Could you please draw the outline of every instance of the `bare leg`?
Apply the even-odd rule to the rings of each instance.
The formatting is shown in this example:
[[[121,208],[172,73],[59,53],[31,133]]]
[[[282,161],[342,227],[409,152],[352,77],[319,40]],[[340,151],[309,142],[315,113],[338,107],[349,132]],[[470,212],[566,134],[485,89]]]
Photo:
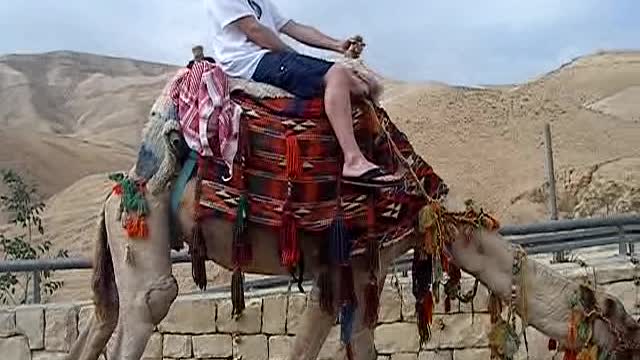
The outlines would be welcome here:
[[[355,75],[348,69],[340,65],[333,65],[325,77],[326,84],[325,95],[325,102],[326,112],[344,154],[344,160],[343,175],[348,176],[358,176],[369,170],[376,168],[377,166],[365,158],[356,141],[353,128],[353,120],[351,114],[351,95],[361,95],[363,90],[367,88],[365,83],[361,81],[356,81]],[[379,180],[393,180],[398,178],[390,176],[380,177]]]

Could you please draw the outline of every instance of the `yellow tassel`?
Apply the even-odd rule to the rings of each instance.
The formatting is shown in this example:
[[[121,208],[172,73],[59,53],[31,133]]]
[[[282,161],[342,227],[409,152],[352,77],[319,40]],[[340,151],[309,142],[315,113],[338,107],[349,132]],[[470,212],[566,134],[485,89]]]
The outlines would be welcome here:
[[[578,360],[597,360],[598,358],[598,349],[596,345],[592,345],[589,347],[585,348],[578,354],[577,359]]]

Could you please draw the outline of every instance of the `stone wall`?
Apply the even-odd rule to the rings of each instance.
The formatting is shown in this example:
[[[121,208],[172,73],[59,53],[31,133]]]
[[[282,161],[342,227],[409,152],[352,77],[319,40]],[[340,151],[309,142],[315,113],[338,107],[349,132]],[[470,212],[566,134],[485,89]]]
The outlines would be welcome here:
[[[144,359],[232,359],[255,360],[286,359],[301,320],[301,316],[308,298],[302,294],[289,294],[272,290],[270,293],[248,294],[246,314],[237,322],[231,319],[231,302],[227,297],[208,294],[191,295],[179,297],[164,320],[157,328],[147,346]],[[437,306],[432,340],[421,349],[415,324],[414,303],[408,278],[400,278],[399,285],[393,286],[389,283],[383,292],[378,326],[375,331],[375,342],[379,360],[448,360],[489,359],[488,341],[489,321],[486,311],[488,292],[481,287],[473,305],[475,316],[471,314],[471,305],[454,306],[452,312],[445,315],[441,305]],[[62,360],[80,331],[87,323],[92,311],[90,303],[31,306],[0,310],[0,358],[15,360]],[[600,285],[613,294],[620,297],[630,313],[637,310],[636,288],[632,281],[637,272],[629,265],[599,267],[597,274]],[[528,335],[530,346],[530,359],[549,359],[554,355],[547,351],[547,338],[530,328]],[[334,359],[339,347],[339,328],[335,326],[321,352],[320,359]],[[574,278],[588,273],[571,265],[563,265],[558,268]],[[464,290],[471,287],[472,279],[466,277],[463,281]],[[525,359],[523,350],[520,358]]]

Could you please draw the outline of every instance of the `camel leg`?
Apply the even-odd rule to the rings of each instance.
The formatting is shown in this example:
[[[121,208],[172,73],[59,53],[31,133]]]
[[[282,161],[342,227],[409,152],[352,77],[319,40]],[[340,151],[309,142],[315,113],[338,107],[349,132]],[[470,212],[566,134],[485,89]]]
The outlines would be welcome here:
[[[93,314],[89,322],[81,332],[68,355],[67,360],[97,360],[107,344],[116,327],[118,318],[118,309],[117,304],[113,312],[109,312],[107,318],[102,319]]]
[[[363,265],[357,264],[354,268],[354,278],[357,297],[359,306],[355,316],[352,341],[353,356],[355,360],[369,360],[378,358],[374,339],[375,326],[371,327],[364,324],[365,298],[365,289],[369,281],[369,271],[357,271],[357,269],[365,269]],[[378,296],[380,299],[384,287],[389,268],[394,260],[403,254],[407,252],[412,245],[410,241],[406,241],[382,250],[380,254],[380,269],[377,276],[378,280]],[[345,354],[341,354],[338,358],[344,358]]]
[[[109,249],[105,224],[104,209],[101,215],[96,241],[92,290],[96,304],[94,311],[89,322],[83,329],[74,343],[66,360],[97,360],[107,344],[117,324],[119,308],[119,303],[113,270],[112,256]]]
[[[108,213],[106,219],[108,225],[109,243],[112,252],[115,275],[120,305],[119,318],[114,340],[114,346],[108,359],[129,360],[139,360],[142,356],[154,328],[166,315],[178,292],[177,283],[171,272],[169,236],[166,223],[168,202],[164,199],[159,200],[150,196],[148,200],[151,214],[147,218],[150,231],[148,239],[129,239],[124,235],[121,223],[113,213]]]
[[[313,288],[308,299],[307,306],[303,314],[303,319],[292,349],[289,358],[291,360],[312,360],[316,359],[332,327],[335,323],[335,314],[330,314],[322,310],[320,306],[320,292],[316,283]]]

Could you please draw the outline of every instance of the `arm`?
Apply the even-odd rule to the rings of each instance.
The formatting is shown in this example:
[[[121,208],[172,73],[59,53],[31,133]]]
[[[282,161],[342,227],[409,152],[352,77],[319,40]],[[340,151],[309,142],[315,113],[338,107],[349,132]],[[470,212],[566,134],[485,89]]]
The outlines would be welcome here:
[[[284,25],[281,29],[282,32],[300,42],[313,47],[343,53],[344,51],[344,42],[330,37],[324,34],[318,30],[310,26],[297,23],[295,21],[291,20]]]
[[[248,38],[259,46],[274,51],[289,51],[293,52],[295,51],[283,42],[278,35],[258,22],[253,16],[246,16],[237,20],[232,24],[237,27],[246,34]]]

